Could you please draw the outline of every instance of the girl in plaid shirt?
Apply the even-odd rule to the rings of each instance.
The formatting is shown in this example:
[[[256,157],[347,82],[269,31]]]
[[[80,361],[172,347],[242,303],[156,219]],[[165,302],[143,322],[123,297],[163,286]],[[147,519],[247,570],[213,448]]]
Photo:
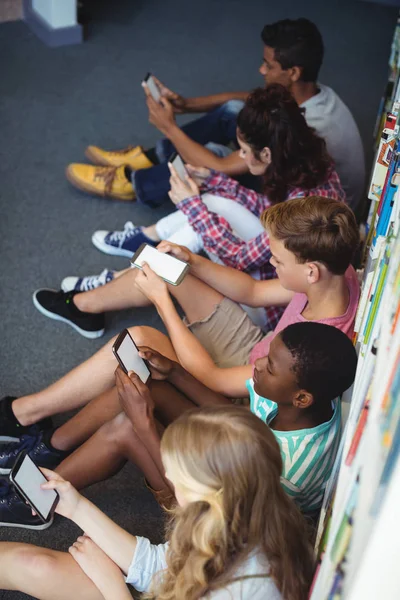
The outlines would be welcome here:
[[[345,195],[324,141],[308,126],[300,108],[290,93],[283,86],[275,84],[251,93],[237,119],[237,137],[243,159],[250,172],[261,179],[263,191],[259,193],[244,187],[225,174],[202,168],[187,167],[190,176],[183,182],[171,166],[171,198],[179,210],[150,228],[139,228],[127,223],[123,232],[98,232],[92,237],[96,246],[108,253],[130,255],[144,242],[155,245],[162,239],[185,246],[194,252],[204,249],[214,261],[251,274],[261,280],[272,279],[276,274],[270,263],[271,253],[268,234],[260,223],[260,216],[269,206],[294,198],[315,196],[344,201]],[[74,279],[75,293],[71,301],[83,313],[100,313],[121,308],[120,298],[124,298],[124,307],[138,305],[133,299],[131,304],[132,274],[123,271],[117,274],[110,272],[100,283],[108,283],[114,279],[112,286],[106,285],[83,292],[85,279]],[[250,315],[263,329],[274,329],[283,311],[280,307],[272,306]],[[44,303],[36,294],[36,307],[47,316],[57,314],[58,310],[48,292]],[[54,300],[65,305],[67,292]],[[96,234],[106,234],[101,242],[95,243]]]

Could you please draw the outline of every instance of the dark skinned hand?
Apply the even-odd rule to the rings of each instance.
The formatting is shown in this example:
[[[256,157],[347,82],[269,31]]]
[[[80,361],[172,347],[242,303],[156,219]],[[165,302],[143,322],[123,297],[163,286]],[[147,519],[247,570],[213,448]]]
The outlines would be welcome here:
[[[142,358],[146,360],[151,373],[152,378],[156,380],[163,380],[167,379],[173,368],[176,363],[172,360],[166,357],[154,350],[148,347],[144,346],[139,346],[139,354]]]
[[[121,407],[132,423],[135,429],[140,429],[145,428],[153,421],[154,405],[154,401],[147,385],[143,383],[137,374],[131,370],[127,376],[119,366],[115,372],[115,380]]]

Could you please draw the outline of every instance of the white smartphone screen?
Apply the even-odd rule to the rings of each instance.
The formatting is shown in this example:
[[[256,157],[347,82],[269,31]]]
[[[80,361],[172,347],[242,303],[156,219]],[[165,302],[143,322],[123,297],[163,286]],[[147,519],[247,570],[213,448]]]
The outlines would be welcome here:
[[[46,520],[57,497],[55,490],[44,490],[39,486],[47,481],[47,480],[30,458],[30,457],[26,455],[17,473],[13,478],[16,483],[21,489],[32,504],[41,514]]]
[[[141,267],[145,261],[155,273],[164,279],[174,284],[178,281],[183,272],[187,267],[188,264],[170,255],[161,252],[147,244],[136,258],[133,264],[135,266]]]
[[[138,351],[129,335],[126,335],[116,352],[128,371],[133,371],[139,376],[143,383],[146,383],[150,375],[150,372],[142,358],[139,356]]]
[[[179,177],[184,181],[186,178],[188,174],[183,162],[182,158],[178,155],[177,155],[171,164],[175,169],[176,170]]]
[[[152,76],[150,76],[144,83],[146,84],[149,90],[151,95],[156,102],[159,102],[161,98],[161,94],[157,85],[154,80]]]

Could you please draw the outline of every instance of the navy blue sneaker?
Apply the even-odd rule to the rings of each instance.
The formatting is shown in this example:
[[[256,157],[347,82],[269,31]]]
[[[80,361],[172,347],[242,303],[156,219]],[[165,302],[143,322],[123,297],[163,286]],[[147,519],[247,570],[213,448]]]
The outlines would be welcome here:
[[[80,311],[74,304],[73,297],[77,292],[73,291],[66,292],[47,289],[39,289],[34,292],[33,297],[33,302],[36,308],[44,315],[50,318],[67,323],[83,336],[89,339],[94,339],[100,337],[104,334],[104,323],[105,325],[104,313],[97,314]]]
[[[107,254],[128,257],[130,258],[143,243],[146,243],[153,246],[157,246],[159,242],[154,242],[143,233],[142,227],[137,227],[130,221],[125,223],[123,231],[107,231],[103,230],[97,231],[93,234],[92,239],[93,244],[101,251]]]
[[[5,480],[0,480],[0,526],[13,527],[17,527],[35,530],[43,530],[51,526],[53,518],[48,523],[44,523],[37,515],[32,515],[31,507],[24,502],[18,495],[9,482]]]
[[[22,435],[36,435],[41,431],[46,431],[54,428],[50,417],[42,419],[42,420],[32,425],[28,426],[21,425],[13,414],[11,406],[16,397],[12,396],[6,396],[0,400],[0,442],[15,442],[19,440]]]
[[[71,452],[58,450],[52,447],[50,443],[52,432],[42,432],[35,436],[31,435],[23,435],[19,441],[0,444],[0,474],[4,475],[9,473],[14,465],[17,458],[21,451],[25,451],[37,466],[53,469],[68,456]]]

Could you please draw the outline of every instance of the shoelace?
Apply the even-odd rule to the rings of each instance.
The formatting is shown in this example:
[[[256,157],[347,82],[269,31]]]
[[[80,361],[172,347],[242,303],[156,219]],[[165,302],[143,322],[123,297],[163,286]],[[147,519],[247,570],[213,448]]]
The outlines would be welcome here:
[[[113,271],[108,271],[110,270],[105,269],[98,275],[88,276],[82,278],[80,288],[81,291],[88,291],[96,288],[107,283],[112,280],[114,275]]]
[[[28,453],[42,440],[42,435],[39,434],[38,436],[30,435],[22,435],[19,442],[10,442],[4,445],[0,453],[0,455],[17,456],[20,452],[25,451]]]
[[[140,229],[140,228],[134,226],[133,222],[126,222],[122,231],[116,231],[109,234],[108,233],[107,240],[109,243],[116,244],[120,247],[128,240],[132,237],[136,235]]]
[[[123,149],[113,151],[108,153],[108,154],[123,155],[128,153],[135,148],[135,147],[131,145]]]
[[[112,190],[112,185],[114,181],[117,171],[117,167],[97,167],[95,170],[94,180],[99,180],[99,179],[104,181],[104,195],[110,195]]]

